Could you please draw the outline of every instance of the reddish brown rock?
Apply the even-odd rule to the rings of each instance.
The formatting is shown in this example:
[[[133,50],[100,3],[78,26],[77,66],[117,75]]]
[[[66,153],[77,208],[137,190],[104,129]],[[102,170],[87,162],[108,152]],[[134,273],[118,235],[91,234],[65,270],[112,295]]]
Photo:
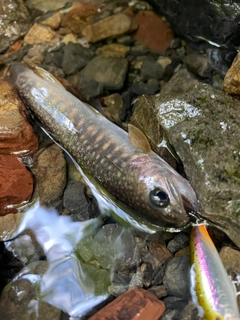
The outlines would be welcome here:
[[[155,294],[141,288],[135,287],[129,290],[117,298],[112,302],[106,306],[89,319],[92,320],[122,320],[120,319],[129,320],[158,320],[165,310],[165,306],[163,302],[156,297]]]
[[[228,93],[230,94],[239,95],[240,93],[240,51],[235,58],[233,62],[224,79],[223,86],[223,90]]]
[[[30,200],[33,190],[33,179],[31,174],[26,168],[21,161],[16,158],[9,155],[0,155],[0,217],[9,213],[17,213],[17,208],[12,208],[9,206],[18,205],[26,201]]]
[[[139,27],[135,34],[133,36],[134,39],[139,40],[149,47],[150,50],[153,51],[163,52],[169,47],[171,42],[174,38],[173,32],[168,26],[166,22],[161,18],[151,11],[140,11],[135,17],[136,22],[138,23]]]
[[[26,109],[22,102],[17,95],[17,94],[12,85],[5,81],[0,81],[0,154],[15,154],[19,156],[33,153],[37,151],[38,147],[38,139],[31,125],[27,121],[26,113]]]
[[[85,27],[91,22],[93,18],[97,13],[97,8],[95,5],[88,3],[78,3],[74,5],[73,5],[69,12],[63,17],[62,22],[62,26],[68,28],[72,31],[76,33],[81,33],[84,27]]]

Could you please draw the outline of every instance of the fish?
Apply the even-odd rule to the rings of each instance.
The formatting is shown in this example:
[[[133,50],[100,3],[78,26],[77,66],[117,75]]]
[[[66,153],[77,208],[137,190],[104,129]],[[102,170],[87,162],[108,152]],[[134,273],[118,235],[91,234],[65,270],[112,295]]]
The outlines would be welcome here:
[[[205,320],[239,320],[240,318],[237,302],[237,297],[236,290],[227,273],[224,267],[217,251],[210,237],[205,224],[193,226],[190,238],[190,257],[191,269],[190,273],[191,291],[192,297],[198,308],[200,315],[204,317]]]
[[[152,150],[146,136],[137,128],[130,124],[128,126],[128,132],[111,122],[100,113],[68,92],[52,75],[45,70],[38,67],[32,70],[27,65],[16,63],[10,66],[8,79],[16,88],[24,103],[40,121],[56,142],[67,151],[80,167],[86,176],[94,178],[94,183],[100,186],[101,190],[105,190],[107,194],[118,202],[125,205],[129,212],[142,217],[146,220],[163,227],[172,226],[178,227],[186,225],[189,221],[188,211],[197,211],[199,206],[196,194],[188,180],[184,178]]]

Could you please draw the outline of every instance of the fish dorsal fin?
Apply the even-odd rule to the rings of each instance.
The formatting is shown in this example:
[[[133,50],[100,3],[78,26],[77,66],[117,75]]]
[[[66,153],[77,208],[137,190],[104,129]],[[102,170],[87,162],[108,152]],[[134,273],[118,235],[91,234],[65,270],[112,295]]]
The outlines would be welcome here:
[[[134,147],[140,150],[145,153],[150,153],[151,151],[151,147],[144,133],[139,129],[131,124],[128,124],[128,135],[130,142],[133,146]]]
[[[65,89],[65,88],[58,79],[57,79],[50,73],[42,68],[35,66],[34,69],[34,73],[41,77],[42,78],[48,80]]]

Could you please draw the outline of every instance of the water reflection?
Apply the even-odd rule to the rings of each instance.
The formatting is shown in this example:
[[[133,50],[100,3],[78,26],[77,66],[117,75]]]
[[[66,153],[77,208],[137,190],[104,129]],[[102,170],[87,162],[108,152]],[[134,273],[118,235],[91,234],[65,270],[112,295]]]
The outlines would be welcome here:
[[[47,271],[39,281],[40,292],[38,301],[31,301],[29,306],[30,312],[36,312],[38,304],[41,300],[45,301],[64,311],[74,317],[79,317],[83,315],[94,306],[106,299],[108,295],[107,288],[110,283],[110,271],[99,267],[95,264],[88,264],[83,262],[80,255],[76,255],[75,252],[78,243],[82,240],[92,236],[100,226],[101,220],[96,218],[83,222],[72,222],[70,217],[64,216],[59,216],[55,209],[47,209],[40,206],[38,201],[33,207],[26,212],[17,233],[19,233],[27,229],[33,230],[37,240],[42,247],[47,259],[49,266]],[[30,280],[32,279],[30,275],[22,275]]]

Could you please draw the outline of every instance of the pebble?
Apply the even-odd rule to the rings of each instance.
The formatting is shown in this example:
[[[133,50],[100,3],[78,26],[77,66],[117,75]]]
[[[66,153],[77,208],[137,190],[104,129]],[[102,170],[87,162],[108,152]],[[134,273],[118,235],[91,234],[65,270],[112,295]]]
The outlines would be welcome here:
[[[70,1],[68,0],[49,1],[47,1],[49,0],[26,0],[26,5],[28,8],[37,10],[43,12],[54,11],[62,8]]]
[[[143,61],[141,68],[141,79],[142,81],[146,81],[151,79],[155,79],[158,80],[162,79],[164,69],[163,71],[163,69],[161,65],[156,61],[153,60],[155,59],[145,59],[147,60]]]
[[[90,49],[86,48],[84,48],[81,44],[77,43],[69,42],[68,45],[64,46],[63,49],[62,68],[65,74],[68,75],[77,73],[79,71],[84,68],[91,59],[93,57],[93,53]]]
[[[61,12],[57,12],[55,13],[46,19],[41,22],[43,23],[41,24],[46,25],[50,27],[55,30],[59,28],[62,20],[62,14]]]
[[[105,45],[97,49],[97,54],[101,54],[105,57],[107,58],[110,57],[122,57],[124,58],[127,54],[129,52],[130,48],[129,46],[126,46],[122,44],[117,43],[113,43],[111,44]]]
[[[167,48],[169,48],[172,41],[174,37],[172,30],[168,26],[166,22],[160,17],[151,11],[140,11],[135,17],[136,21],[139,26],[136,32],[133,36],[134,39],[142,41],[146,45],[147,45],[150,50],[154,52],[165,52]]]
[[[165,274],[163,278],[163,283],[168,293],[168,295],[185,299],[190,297],[189,274],[189,256],[187,253],[187,255],[180,257],[175,257],[168,262],[165,270]]]
[[[98,11],[96,6],[94,4],[88,3],[75,3],[64,16],[62,20],[62,26],[66,28],[68,28],[73,32],[77,34],[82,32],[85,27],[91,22]]]
[[[71,216],[73,221],[83,221],[88,220],[94,217],[98,211],[87,198],[85,193],[86,191],[86,186],[83,182],[79,181],[70,180],[67,185],[64,192],[63,199],[63,204],[64,206],[68,211]]]
[[[116,93],[115,93],[111,95],[103,98],[104,106],[103,105],[103,110],[105,115],[109,120],[119,124],[121,123],[120,116],[122,111],[123,105],[123,100],[120,94]]]
[[[79,91],[81,92],[88,98],[96,97],[98,95],[105,89],[110,90],[120,90],[123,86],[127,71],[128,65],[128,60],[124,58],[116,58],[112,57],[110,58],[106,58],[102,56],[98,56],[93,58],[79,74],[79,78],[78,87]],[[95,90],[97,86],[98,90],[96,92]]]
[[[240,51],[236,56],[230,68],[227,72],[224,79],[223,86],[223,90],[229,94],[238,95],[240,94],[240,71],[239,73],[240,67]]]
[[[220,250],[219,254],[224,266],[228,273],[234,272],[238,274],[240,274],[240,253],[239,251],[227,246],[225,246]]]
[[[5,215],[9,213],[13,213],[17,214],[18,210],[15,206],[23,203],[29,201],[33,192],[33,178],[31,174],[24,165],[19,159],[9,155],[0,155],[0,183],[1,187],[0,200],[0,216]]]
[[[103,268],[109,269],[113,268],[115,270],[120,271],[134,267],[139,261],[139,251],[138,253],[136,242],[131,232],[123,228],[119,225],[115,224],[108,224],[103,226],[94,238],[93,249],[95,257]]]
[[[33,164],[32,170],[35,176],[36,180],[36,188],[42,205],[49,205],[55,201],[60,199],[63,193],[66,183],[66,163],[63,152],[61,148],[54,144],[49,147],[45,149],[41,149],[35,154]]]
[[[32,44],[32,45],[36,44],[40,44],[46,42],[53,44],[54,43],[58,43],[60,40],[59,36],[51,28],[47,26],[45,26],[35,23],[24,37],[24,43],[27,44]]]
[[[114,38],[118,36],[134,30],[138,27],[136,23],[132,18],[125,14],[121,13],[118,13],[120,14],[113,15],[88,26],[82,30],[82,34],[86,37],[88,41],[93,43],[109,38]]]
[[[129,290],[117,298],[94,315],[88,320],[101,320],[105,319],[118,320],[122,319],[124,314],[124,318],[131,320],[144,320],[149,319],[154,320],[158,320],[161,316],[165,310],[164,303],[157,298],[154,294],[146,290],[136,287],[134,287]],[[132,308],[134,304],[135,308]]]
[[[195,74],[203,78],[210,78],[212,73],[212,69],[208,61],[208,56],[193,52],[185,57],[184,60],[185,63],[188,69]]]
[[[0,154],[10,154],[18,156],[29,155],[35,153],[38,149],[38,138],[29,122],[28,122],[26,114],[26,109],[22,102],[18,96],[13,86],[5,81],[1,80],[0,83]]]
[[[179,233],[168,243],[167,248],[170,252],[174,253],[181,249],[185,247],[189,244],[189,235],[184,233]]]

